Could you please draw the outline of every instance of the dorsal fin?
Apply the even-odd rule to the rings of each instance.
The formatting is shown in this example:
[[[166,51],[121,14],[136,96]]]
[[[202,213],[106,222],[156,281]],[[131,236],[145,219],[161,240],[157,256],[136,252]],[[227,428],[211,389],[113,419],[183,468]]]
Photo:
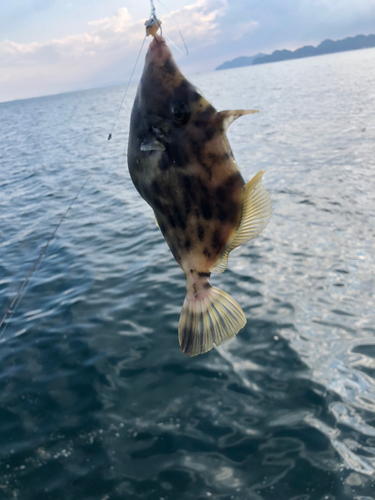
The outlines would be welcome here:
[[[269,221],[272,213],[272,201],[267,191],[264,187],[261,181],[263,175],[266,171],[260,171],[245,185],[244,192],[242,215],[240,226],[234,236],[223,249],[219,260],[211,271],[214,273],[223,273],[227,267],[229,254],[233,249],[249,241],[257,236],[265,228]]]
[[[223,130],[226,131],[231,123],[238,118],[244,115],[257,113],[260,111],[254,110],[226,110],[219,112],[218,115],[222,121]]]

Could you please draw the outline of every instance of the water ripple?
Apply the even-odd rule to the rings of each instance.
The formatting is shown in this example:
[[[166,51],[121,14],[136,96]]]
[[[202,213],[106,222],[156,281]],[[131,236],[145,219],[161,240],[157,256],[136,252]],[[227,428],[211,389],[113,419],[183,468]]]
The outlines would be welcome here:
[[[263,233],[251,243],[234,251],[226,274],[212,276],[212,283],[230,293],[242,306],[249,323],[235,339],[201,357],[189,359],[180,354],[177,336],[178,319],[185,292],[184,278],[154,223],[153,213],[134,189],[125,165],[129,115],[136,88],[132,84],[112,142],[105,140],[124,88],[99,89],[0,105],[2,140],[0,144],[0,311],[5,311],[45,242],[85,179],[91,178],[58,233],[0,343],[0,496],[25,500],[67,500],[87,497],[94,500],[194,500],[208,498],[231,500],[372,500],[375,489],[375,344],[374,313],[375,240],[373,195],[375,188],[373,144],[375,137],[373,88],[375,53],[372,49],[195,76],[195,81],[219,109],[256,108],[262,113],[234,122],[228,135],[245,180],[261,169],[268,170],[263,180],[274,201],[273,218]]]

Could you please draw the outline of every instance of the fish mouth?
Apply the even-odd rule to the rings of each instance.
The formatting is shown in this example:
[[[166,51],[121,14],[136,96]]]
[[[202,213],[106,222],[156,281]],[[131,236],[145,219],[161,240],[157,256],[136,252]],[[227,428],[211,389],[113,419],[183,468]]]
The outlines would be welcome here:
[[[150,43],[150,47],[151,51],[154,47],[161,45],[166,45],[165,39],[160,35],[155,35],[153,38],[152,42]]]
[[[162,36],[156,35],[150,44],[146,58],[148,62],[155,61],[162,62],[166,60],[173,57],[166,43],[164,38]]]

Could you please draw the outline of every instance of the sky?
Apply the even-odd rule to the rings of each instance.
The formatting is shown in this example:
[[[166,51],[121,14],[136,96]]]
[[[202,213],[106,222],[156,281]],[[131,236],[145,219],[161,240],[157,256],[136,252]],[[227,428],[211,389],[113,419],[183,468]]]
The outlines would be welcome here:
[[[150,15],[150,0],[0,0],[0,102],[124,83],[128,80],[144,37],[144,22]],[[250,56],[260,52],[267,53],[284,48],[292,50],[307,44],[316,45],[327,38],[336,40],[355,35],[375,33],[375,0],[163,0],[183,35],[189,50],[189,56],[184,56],[171,46],[180,66],[185,74],[214,70],[221,63],[242,55]],[[178,48],[183,49],[183,45],[173,22],[161,4],[155,0],[156,13],[163,23],[164,31]],[[134,76],[138,79],[143,66],[141,61]],[[144,50],[143,58],[151,37],[147,37]]]

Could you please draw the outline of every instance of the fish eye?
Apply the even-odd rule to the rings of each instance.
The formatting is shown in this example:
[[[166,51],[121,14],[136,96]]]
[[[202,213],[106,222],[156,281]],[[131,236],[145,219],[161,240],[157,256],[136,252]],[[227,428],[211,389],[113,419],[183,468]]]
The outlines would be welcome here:
[[[171,110],[173,118],[176,124],[181,125],[183,125],[187,123],[190,117],[190,112],[184,102],[178,101],[179,102],[174,102],[171,107]]]

